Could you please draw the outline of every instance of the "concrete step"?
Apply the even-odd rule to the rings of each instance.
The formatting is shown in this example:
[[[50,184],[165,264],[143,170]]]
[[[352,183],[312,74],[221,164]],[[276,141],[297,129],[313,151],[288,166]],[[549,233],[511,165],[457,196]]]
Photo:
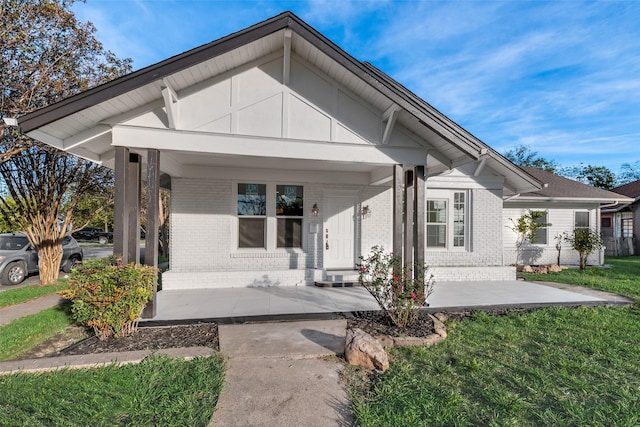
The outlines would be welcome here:
[[[359,276],[356,270],[327,270],[324,275],[325,276],[323,280],[316,281],[314,285],[321,287],[346,287],[359,286]]]

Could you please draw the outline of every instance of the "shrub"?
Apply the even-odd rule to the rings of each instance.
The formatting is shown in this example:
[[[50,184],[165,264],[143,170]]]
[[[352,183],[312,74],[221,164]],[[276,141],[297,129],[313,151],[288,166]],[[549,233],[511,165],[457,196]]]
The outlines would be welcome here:
[[[106,258],[85,260],[72,271],[67,282],[68,288],[59,292],[62,297],[72,300],[71,310],[73,319],[79,323],[93,328],[96,335],[101,341],[113,335],[117,337],[128,335],[136,331],[138,319],[142,310],[150,300],[153,294],[153,287],[157,279],[157,268],[133,264],[123,265],[120,257],[111,256]]]
[[[371,254],[367,257],[360,257],[359,272],[359,283],[367,289],[396,326],[403,327],[411,324],[417,319],[420,308],[427,305],[428,298],[433,292],[434,281],[427,267],[423,265],[404,265],[401,257],[390,253],[386,253],[382,247],[374,246]]]

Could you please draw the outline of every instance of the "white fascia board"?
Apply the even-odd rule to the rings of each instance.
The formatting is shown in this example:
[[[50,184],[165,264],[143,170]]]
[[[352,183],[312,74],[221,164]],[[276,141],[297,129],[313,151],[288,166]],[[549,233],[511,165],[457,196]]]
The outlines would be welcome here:
[[[114,126],[112,133],[112,145],[138,148],[188,152],[243,156],[253,156],[273,158],[304,159],[323,161],[386,165],[401,164],[415,164],[416,160],[424,158],[425,150],[418,148],[323,142],[243,135],[224,134],[205,132],[183,131],[131,126]]]
[[[93,127],[70,137],[64,140],[63,145],[63,150],[67,151],[80,146],[89,141],[96,138],[108,133],[111,131],[111,126],[105,125],[97,125]]]
[[[28,136],[36,140],[62,150],[64,146],[64,141],[56,137],[50,135],[40,130],[34,130],[27,133]]]
[[[517,201],[536,202],[558,202],[581,203],[595,203],[599,204],[604,203],[628,203],[634,200],[628,198],[612,199],[588,198],[564,197],[539,197],[525,196],[521,195],[520,197],[516,199]]]

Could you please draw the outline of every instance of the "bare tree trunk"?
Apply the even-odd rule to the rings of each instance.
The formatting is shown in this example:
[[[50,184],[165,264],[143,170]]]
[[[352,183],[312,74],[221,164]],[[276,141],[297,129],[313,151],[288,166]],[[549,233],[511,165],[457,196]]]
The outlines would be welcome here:
[[[41,285],[46,285],[55,282],[58,278],[61,262],[63,255],[62,244],[52,244],[50,245],[42,246],[38,251],[38,258],[40,282]]]
[[[72,216],[70,211],[68,211],[64,221],[59,222],[57,217],[53,218],[48,217],[38,214],[30,216],[29,221],[23,221],[23,230],[27,236],[31,244],[38,254],[38,260],[40,284],[45,285],[53,283],[57,281],[63,255],[62,242],[66,234],[66,230]]]

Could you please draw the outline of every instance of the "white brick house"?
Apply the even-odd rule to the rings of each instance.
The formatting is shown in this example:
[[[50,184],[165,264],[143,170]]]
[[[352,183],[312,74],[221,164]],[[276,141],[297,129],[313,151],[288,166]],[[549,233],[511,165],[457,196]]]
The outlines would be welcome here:
[[[434,267],[438,280],[515,279],[515,270],[503,258],[503,200],[512,195],[540,190],[542,184],[375,67],[355,59],[288,11],[266,21],[62,101],[18,119],[23,131],[33,138],[116,169],[116,199],[115,250],[129,260],[137,260],[137,210],[139,177],[143,168],[153,198],[160,181],[171,186],[171,269],[163,275],[163,289],[243,286],[308,285],[327,277],[333,270],[353,270],[359,256],[366,255],[375,244]],[[150,210],[147,227],[152,230],[158,215]],[[147,251],[153,251],[155,235],[148,232]]]

